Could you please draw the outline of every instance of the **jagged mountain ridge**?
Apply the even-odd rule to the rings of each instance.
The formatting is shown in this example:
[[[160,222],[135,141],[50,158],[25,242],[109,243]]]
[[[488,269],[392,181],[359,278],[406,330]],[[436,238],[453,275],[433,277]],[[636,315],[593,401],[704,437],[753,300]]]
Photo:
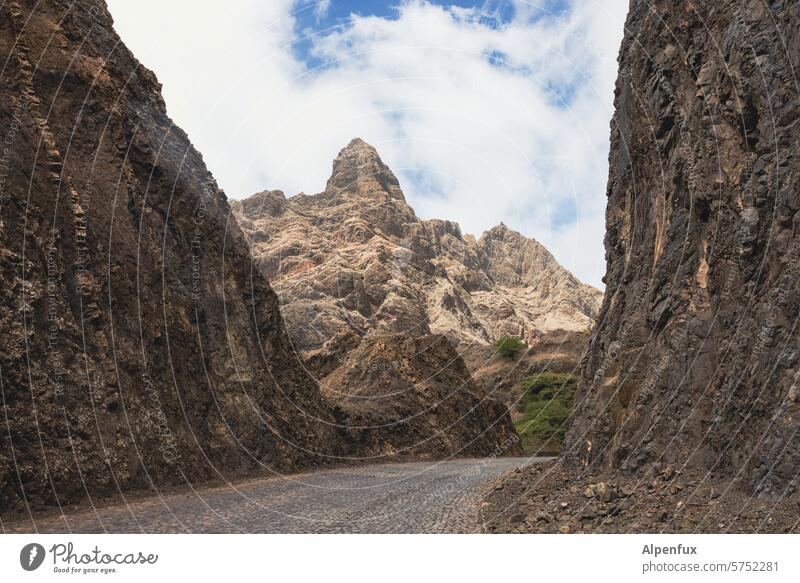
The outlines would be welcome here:
[[[440,219],[420,220],[405,200],[397,179],[372,147],[356,137],[338,154],[324,192],[312,196],[301,194],[288,198],[280,191],[265,191],[230,205],[250,242],[255,260],[277,291],[290,335],[298,350],[313,351],[346,329],[357,335],[406,333],[412,336],[444,333],[455,345],[463,342],[485,345],[505,335],[520,335],[533,345],[540,334],[554,329],[583,330],[591,327],[603,293],[582,283],[562,267],[545,247],[501,224],[484,233],[478,241],[472,235],[463,235],[457,223]]]

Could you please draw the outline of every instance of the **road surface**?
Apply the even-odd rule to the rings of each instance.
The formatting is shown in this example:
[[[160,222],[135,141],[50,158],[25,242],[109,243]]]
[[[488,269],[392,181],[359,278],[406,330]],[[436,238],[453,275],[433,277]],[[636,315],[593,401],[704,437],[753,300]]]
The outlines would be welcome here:
[[[498,477],[528,463],[535,463],[549,458],[494,458],[356,466],[316,471],[279,478],[258,479],[222,487],[199,489],[188,493],[170,494],[63,516],[36,519],[36,531],[43,533],[230,533],[459,533],[480,531],[479,509],[482,498],[490,491]],[[15,526],[5,523],[6,532],[31,531],[31,522]]]

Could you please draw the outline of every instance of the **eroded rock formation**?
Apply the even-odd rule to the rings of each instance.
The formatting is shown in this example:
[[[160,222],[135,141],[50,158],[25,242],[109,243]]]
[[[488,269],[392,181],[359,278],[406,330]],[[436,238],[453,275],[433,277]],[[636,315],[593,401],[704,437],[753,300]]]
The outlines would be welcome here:
[[[292,342],[302,352],[315,350],[344,330],[362,336],[374,334],[445,335],[463,352],[471,345],[485,347],[502,336],[521,335],[533,347],[543,334],[554,330],[585,331],[591,326],[603,294],[579,281],[562,267],[542,245],[501,224],[484,233],[479,240],[462,233],[457,223],[444,220],[420,220],[406,202],[396,178],[372,146],[356,138],[338,154],[325,190],[313,196],[302,194],[287,198],[281,191],[266,191],[231,205],[251,243],[255,260],[277,291]]]
[[[797,66],[800,62],[800,4],[791,1],[651,2],[631,1],[621,53],[612,130],[606,236],[607,291],[590,348],[569,443],[579,462],[633,472],[666,464],[690,464],[723,476],[738,478],[757,493],[780,495],[795,489],[800,468],[800,409],[797,374],[800,369],[797,324],[800,306],[800,241],[799,237],[800,171],[797,155],[800,132]]]

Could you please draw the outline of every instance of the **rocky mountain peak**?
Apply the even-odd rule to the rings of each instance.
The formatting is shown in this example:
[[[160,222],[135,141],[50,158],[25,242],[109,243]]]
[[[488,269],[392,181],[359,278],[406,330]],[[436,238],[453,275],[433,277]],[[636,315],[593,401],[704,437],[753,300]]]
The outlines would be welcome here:
[[[393,173],[382,161],[376,149],[359,138],[354,138],[339,153],[333,163],[332,174],[327,183],[325,192],[334,195],[355,195],[381,198],[383,197],[401,200],[405,200],[399,185],[399,181]]]
[[[483,233],[478,243],[484,257],[486,271],[500,284],[513,286],[528,285],[539,287],[546,282],[548,286],[568,283],[581,285],[574,276],[559,263],[546,247],[534,239],[517,232],[502,223]]]
[[[286,198],[283,192],[279,190],[267,190],[256,194],[242,201],[230,201],[231,207],[236,211],[251,219],[266,215],[273,216],[277,216],[283,212],[286,202]]]
[[[535,254],[541,256],[542,261],[560,266],[555,258],[545,246],[535,239],[527,236],[507,226],[502,222],[486,231],[482,234],[478,242],[481,247],[488,250],[493,246],[503,247],[508,246],[514,247],[517,254]]]
[[[382,161],[374,148],[356,137],[339,154],[333,164],[333,174],[323,194],[285,198],[277,191],[268,191],[231,205],[240,225],[247,234],[256,264],[274,285],[282,302],[282,311],[294,346],[303,352],[316,350],[344,331],[361,337],[377,334],[442,334],[455,342],[487,346],[502,336],[518,335],[531,341],[552,330],[582,332],[591,326],[603,293],[576,280],[542,244],[501,224],[484,233],[479,240],[463,234],[457,223],[440,219],[421,220],[406,203],[396,177]]]
[[[484,232],[481,238],[483,240],[489,240],[515,242],[533,243],[534,245],[544,247],[534,239],[528,237],[512,229],[502,222],[499,223],[499,224]]]
[[[502,222],[486,231],[482,235],[479,241],[482,246],[488,246],[492,244],[499,244],[514,243],[521,244],[525,246],[532,245],[547,250],[539,243],[534,239],[527,237],[516,231],[510,228]]]
[[[487,233],[493,235],[503,236],[510,233],[516,233],[505,224],[505,223],[501,221],[498,225],[496,225],[486,232]]]

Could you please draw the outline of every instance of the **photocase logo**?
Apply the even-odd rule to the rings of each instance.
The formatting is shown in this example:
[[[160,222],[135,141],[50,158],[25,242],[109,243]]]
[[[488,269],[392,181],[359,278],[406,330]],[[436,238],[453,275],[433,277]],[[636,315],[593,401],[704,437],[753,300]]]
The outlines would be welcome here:
[[[43,546],[37,543],[29,543],[23,547],[20,553],[20,563],[23,569],[27,571],[33,571],[40,567],[45,558],[45,550]]]

